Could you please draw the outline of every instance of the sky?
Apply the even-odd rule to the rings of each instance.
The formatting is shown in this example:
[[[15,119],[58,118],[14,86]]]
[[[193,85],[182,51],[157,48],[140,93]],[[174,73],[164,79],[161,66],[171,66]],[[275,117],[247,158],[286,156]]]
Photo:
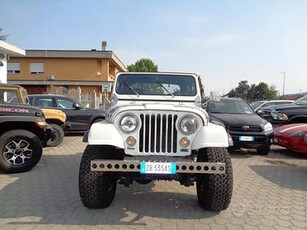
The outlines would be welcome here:
[[[301,0],[160,0],[55,0],[51,1],[43,0],[0,0],[0,26],[3,34],[9,34],[6,42],[23,49],[89,50],[94,49],[101,49],[101,41],[107,41],[107,49],[113,51],[125,65],[134,64],[139,58],[149,58],[157,64],[159,71],[191,72],[201,75],[207,96],[212,91],[226,93],[237,86],[240,81],[247,80],[249,85],[264,82],[270,86],[275,86],[280,94],[307,92],[307,0]]]

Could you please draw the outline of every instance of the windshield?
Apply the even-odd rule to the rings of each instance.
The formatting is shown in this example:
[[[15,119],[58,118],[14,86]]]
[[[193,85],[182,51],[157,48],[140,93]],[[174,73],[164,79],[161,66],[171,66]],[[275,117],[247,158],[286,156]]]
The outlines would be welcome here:
[[[19,104],[21,103],[16,90],[5,89],[1,89],[0,92],[0,102],[3,103],[15,104]]]
[[[264,103],[264,101],[254,101],[256,102],[252,102],[250,105],[252,108],[253,109],[255,110],[257,107]]]
[[[232,114],[254,114],[253,110],[250,107],[245,101],[241,100],[227,100],[223,99],[219,101],[209,101],[207,107],[207,111],[211,113],[215,113]]]
[[[173,75],[147,74],[124,74],[119,76],[117,80],[116,89],[115,89],[118,94],[129,95],[159,95],[182,96],[195,96],[197,92],[196,91],[196,85],[195,78],[192,76]]]
[[[293,102],[293,104],[300,105],[307,105],[307,96],[303,96],[305,97],[302,97]]]

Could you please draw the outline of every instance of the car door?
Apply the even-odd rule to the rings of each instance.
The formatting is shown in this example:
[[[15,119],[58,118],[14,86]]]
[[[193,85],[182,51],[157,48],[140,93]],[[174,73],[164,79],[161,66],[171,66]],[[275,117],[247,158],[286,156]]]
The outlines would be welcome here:
[[[92,115],[88,114],[87,110],[81,106],[76,106],[76,102],[73,100],[68,98],[60,97],[56,97],[55,99],[58,108],[65,112],[67,116],[67,120],[68,120],[70,125],[70,129],[68,130],[75,131],[85,131],[89,128],[91,116]]]

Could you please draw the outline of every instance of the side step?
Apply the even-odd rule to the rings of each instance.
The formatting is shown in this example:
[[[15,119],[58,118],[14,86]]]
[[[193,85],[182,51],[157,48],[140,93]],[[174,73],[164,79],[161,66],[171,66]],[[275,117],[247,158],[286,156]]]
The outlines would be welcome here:
[[[91,171],[100,172],[140,172],[140,163],[145,161],[131,160],[91,160]],[[224,174],[226,170],[225,169],[225,163],[221,163],[219,162],[215,163],[211,162],[199,162],[185,161],[176,162],[176,173],[203,174]]]

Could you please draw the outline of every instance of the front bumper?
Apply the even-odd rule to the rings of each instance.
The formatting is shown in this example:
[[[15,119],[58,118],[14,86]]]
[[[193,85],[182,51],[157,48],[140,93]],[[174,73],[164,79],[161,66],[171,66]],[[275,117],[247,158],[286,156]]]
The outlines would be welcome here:
[[[132,173],[136,173],[140,172],[141,167],[141,163],[145,162],[147,161],[135,160],[91,160],[91,171],[100,172],[119,172]],[[173,161],[176,165],[176,174],[224,174],[226,170],[225,167],[225,163],[215,162],[204,162],[182,161]],[[159,162],[162,163],[164,162]]]
[[[243,148],[256,148],[256,147],[268,144],[270,144],[273,136],[273,132],[268,132],[270,133],[262,134],[247,133],[241,134],[230,134],[233,140],[234,146],[234,147]],[[241,137],[250,137],[248,138],[244,138],[247,140],[243,140],[241,139],[245,139]]]

